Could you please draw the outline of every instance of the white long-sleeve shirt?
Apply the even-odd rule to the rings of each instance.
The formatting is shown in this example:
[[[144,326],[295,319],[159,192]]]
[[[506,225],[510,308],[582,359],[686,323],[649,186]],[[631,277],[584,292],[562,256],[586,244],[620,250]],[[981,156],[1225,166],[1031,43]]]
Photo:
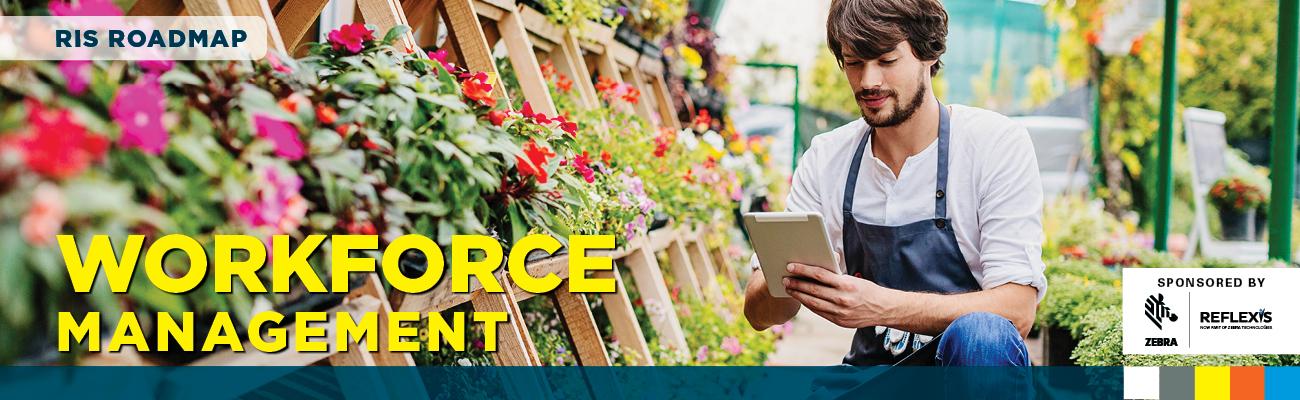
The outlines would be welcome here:
[[[950,132],[949,173],[947,192],[948,211],[961,252],[972,273],[983,289],[991,289],[1007,283],[1026,284],[1037,289],[1040,301],[1047,288],[1041,247],[1043,238],[1041,219],[1043,195],[1034,149],[1027,131],[1008,118],[992,111],[961,105],[952,105]],[[865,150],[852,210],[859,222],[876,225],[896,226],[934,218],[937,160],[937,140],[924,150],[906,159],[897,178],[884,162],[874,156],[869,142]],[[810,147],[802,156],[794,175],[787,203],[788,211],[817,212],[822,214],[840,264],[844,267],[842,234],[844,223],[841,208],[848,170],[866,123],[861,118],[815,138]]]

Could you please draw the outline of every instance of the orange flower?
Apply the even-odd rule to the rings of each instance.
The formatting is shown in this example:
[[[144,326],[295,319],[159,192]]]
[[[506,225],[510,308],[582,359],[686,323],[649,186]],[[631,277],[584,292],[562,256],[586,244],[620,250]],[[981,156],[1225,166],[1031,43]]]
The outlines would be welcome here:
[[[338,117],[337,112],[333,108],[323,104],[318,104],[316,108],[316,114],[318,121],[324,124],[329,125],[337,121]]]

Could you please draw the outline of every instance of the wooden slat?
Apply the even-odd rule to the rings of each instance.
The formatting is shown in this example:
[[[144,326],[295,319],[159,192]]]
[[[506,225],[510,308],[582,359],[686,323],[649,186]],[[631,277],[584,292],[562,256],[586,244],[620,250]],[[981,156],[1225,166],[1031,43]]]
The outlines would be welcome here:
[[[552,293],[552,298],[575,350],[580,366],[607,366],[611,365],[609,357],[605,350],[603,340],[596,325],[587,301],[582,294],[570,292],[569,281],[565,280],[561,287]]]
[[[376,25],[376,36],[383,36],[393,27],[399,25],[409,25],[400,5],[394,0],[357,0],[357,5],[366,23]],[[408,30],[401,38],[399,43],[410,49],[416,49],[417,45],[412,34]]]
[[[275,16],[275,20],[280,29],[280,34],[284,42],[286,49],[296,49],[304,40],[311,27],[320,15],[329,0],[295,0],[287,3]]]
[[[634,64],[628,68],[629,74],[624,76],[626,82],[632,85],[641,93],[640,100],[633,106],[637,114],[653,125],[658,126],[664,126],[663,121],[657,121],[654,117],[654,112],[651,104],[649,100],[653,93],[647,89],[644,78],[639,69]]]
[[[652,78],[653,82],[650,89],[653,91],[653,95],[658,99],[659,112],[663,120],[663,124],[675,130],[682,130],[682,123],[679,119],[674,104],[662,75],[659,75]]]
[[[653,365],[654,361],[630,300],[627,294],[627,288],[624,280],[617,269],[606,271],[597,271],[592,274],[594,278],[602,279],[615,278],[616,288],[615,293],[604,293],[600,294],[605,311],[612,327],[613,337],[623,349],[625,354],[630,354],[636,363],[640,365]]]
[[[261,18],[266,21],[267,29],[268,51],[276,51],[285,52],[285,47],[275,20],[269,6],[265,0],[183,0],[185,10],[189,15],[198,16],[252,16]]]
[[[626,258],[625,262],[632,274],[635,283],[646,307],[652,324],[658,333],[661,343],[679,351],[688,351],[684,333],[676,314],[675,308],[654,254],[643,242],[641,247]]]
[[[648,232],[648,246],[651,252],[657,252],[662,251],[668,248],[670,244],[674,241],[677,231],[671,228],[665,227]]]
[[[523,316],[513,295],[513,288],[508,288],[504,293],[493,293],[479,292],[473,297],[472,304],[475,311],[480,312],[507,312],[508,320],[498,326],[497,331],[498,344],[497,351],[492,354],[497,366],[541,366],[539,358],[527,330],[523,325]],[[504,281],[503,285],[514,286]]]
[[[581,38],[584,42],[601,43],[613,43],[615,34],[614,29],[604,24],[588,20],[581,31]]]
[[[135,2],[127,14],[129,16],[176,16],[180,14],[184,8],[183,3],[179,0],[143,0]]]
[[[499,21],[511,9],[501,7],[490,2],[479,0],[475,0],[474,4],[474,8],[478,16],[494,21]]]
[[[441,5],[439,9],[448,26],[450,40],[456,52],[464,66],[473,71],[487,72],[496,77],[501,76],[496,68],[483,28],[479,23],[478,17],[470,0],[440,0]],[[502,85],[496,84],[492,93],[499,98],[506,98]]]
[[[531,7],[523,6],[519,8],[518,14],[527,30],[532,33],[537,35],[552,43],[560,43],[566,33],[564,29],[550,22],[545,15]]]
[[[687,236],[686,250],[689,255],[702,291],[707,299],[713,302],[720,302],[722,299],[721,291],[717,283],[717,272],[707,251],[707,246],[704,242],[704,237],[699,231],[695,231]]]
[[[563,67],[572,79],[579,94],[579,99],[582,106],[588,109],[595,109],[601,106],[600,99],[590,78],[591,74],[583,58],[582,49],[574,33],[570,31],[565,33],[561,47],[563,59]],[[562,65],[557,63],[557,69]],[[601,129],[606,128],[602,124]]]
[[[675,230],[674,232],[678,232],[669,243],[665,250],[668,254],[670,264],[669,269],[673,275],[676,283],[684,295],[698,299],[703,299],[703,294],[700,283],[695,274],[695,269],[692,264],[691,259],[686,249],[685,241],[680,232]]]
[[[505,45],[518,82],[524,97],[532,106],[535,111],[552,116],[558,115],[555,105],[537,59],[534,55],[534,49],[522,21],[516,12],[507,12],[498,22],[498,27]]]
[[[529,275],[536,277],[541,277],[550,274],[554,274],[562,279],[568,279],[568,255],[559,255],[536,261],[529,263],[525,267]],[[517,301],[525,301],[536,295],[535,294],[524,290],[516,285],[510,285],[514,287],[514,295]]]

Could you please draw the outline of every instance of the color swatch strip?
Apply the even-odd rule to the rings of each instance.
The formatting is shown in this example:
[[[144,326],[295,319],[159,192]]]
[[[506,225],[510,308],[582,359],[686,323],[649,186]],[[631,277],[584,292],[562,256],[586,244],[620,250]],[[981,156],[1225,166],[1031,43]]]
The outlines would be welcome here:
[[[1204,366],[1200,367],[1126,367],[1124,398],[1131,399],[1186,400],[1252,400],[1275,399],[1300,399],[1300,367],[1222,366]]]

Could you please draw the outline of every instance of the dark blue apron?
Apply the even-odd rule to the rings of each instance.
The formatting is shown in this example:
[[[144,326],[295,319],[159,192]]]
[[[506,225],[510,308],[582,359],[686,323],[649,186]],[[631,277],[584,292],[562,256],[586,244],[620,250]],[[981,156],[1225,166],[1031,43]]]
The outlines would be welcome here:
[[[856,185],[865,149],[872,132],[870,126],[865,129],[851,164],[845,188],[842,208],[844,225],[843,242],[847,273],[868,280],[885,287],[906,291],[950,294],[977,291],[982,289],[972,274],[960,250],[951,222],[946,213],[950,119],[948,109],[940,103],[935,204],[935,218],[897,226],[883,226],[861,223],[853,216],[852,209]],[[842,362],[853,365],[933,365],[937,338],[884,327],[865,327],[857,330],[851,348]]]

